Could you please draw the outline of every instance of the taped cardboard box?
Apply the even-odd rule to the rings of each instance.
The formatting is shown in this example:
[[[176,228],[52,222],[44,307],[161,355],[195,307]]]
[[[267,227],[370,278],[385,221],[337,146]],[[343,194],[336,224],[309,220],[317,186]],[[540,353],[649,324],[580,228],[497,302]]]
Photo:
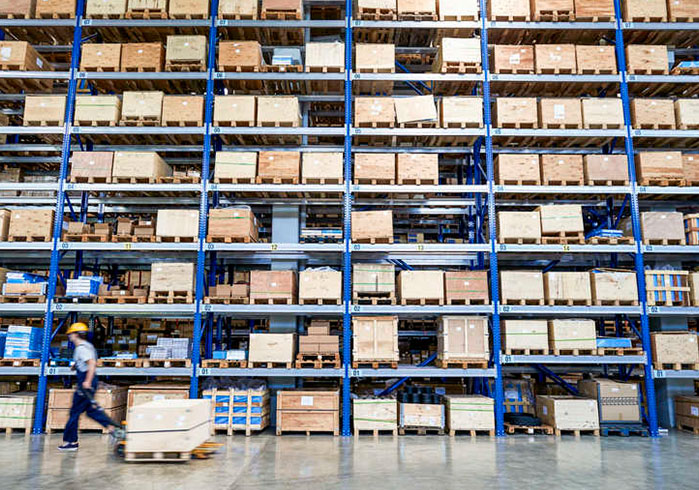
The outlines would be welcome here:
[[[537,415],[545,424],[550,425],[559,430],[583,430],[590,429],[595,430],[599,429],[599,418],[597,401],[593,399],[581,398],[569,396],[549,396],[539,395],[536,400],[537,410]]]
[[[255,96],[241,95],[228,96],[216,95],[214,101],[214,105],[213,124],[217,126],[240,126],[244,127],[255,126],[256,116],[256,102],[257,98]]]
[[[156,152],[129,152],[119,151],[114,153],[113,168],[112,177],[119,178],[156,179],[159,177],[172,175],[172,169]]]
[[[127,91],[123,93],[122,106],[122,122],[127,123],[133,121],[141,121],[153,123],[159,125],[161,121],[164,93],[159,91],[139,92]]]
[[[444,297],[444,275],[443,271],[426,271],[400,271],[397,278],[397,285],[399,297],[403,305],[407,301],[413,301],[436,300],[443,305]]]
[[[352,211],[351,215],[352,225],[352,241],[359,242],[363,242],[367,241],[374,242],[377,240],[392,243],[393,241],[393,222],[391,209],[381,211]]]
[[[352,286],[354,294],[369,293],[388,293],[392,294],[395,293],[395,266],[392,264],[355,263],[352,268],[353,276]]]
[[[298,127],[302,124],[301,120],[300,105],[297,97],[293,96],[257,96],[257,126],[288,127]]]
[[[584,155],[584,176],[586,185],[628,185],[629,180],[627,159],[625,155]]]
[[[500,211],[497,215],[497,238],[500,243],[540,243],[541,239],[541,223],[540,216],[538,211],[527,212],[523,211]]]
[[[543,235],[548,234],[556,234],[562,232],[584,232],[584,227],[582,213],[582,206],[578,205],[548,205],[537,208],[540,214],[541,220],[541,231]]]
[[[352,417],[355,435],[358,435],[358,431],[367,430],[372,431],[376,430],[380,431],[387,430],[397,431],[398,419],[398,405],[396,399],[384,398],[362,398],[362,399],[352,399]]]
[[[502,335],[504,342],[504,349],[507,354],[512,354],[512,350],[541,350],[544,354],[548,353],[549,344],[548,337],[548,325],[546,320],[517,320],[507,319],[502,322]]]
[[[194,238],[198,237],[199,231],[199,210],[183,210],[179,209],[175,210],[163,209],[159,209],[157,213],[156,228],[156,236],[163,237],[183,238],[190,237]]]
[[[541,271],[529,270],[505,270],[500,272],[501,295],[504,305],[509,301],[517,303],[524,301],[534,301],[543,305],[544,298],[543,275]]]
[[[24,126],[62,126],[65,118],[66,100],[66,96],[26,96],[24,100],[24,107],[23,122]]]
[[[398,185],[404,184],[411,185],[430,184],[435,185],[439,184],[439,167],[437,154],[421,153],[399,153],[397,157],[396,172]]]
[[[345,48],[344,43],[336,42],[310,42],[305,44],[305,64],[306,72],[344,72],[345,68]]]
[[[276,183],[281,180],[288,180],[294,183],[298,183],[300,175],[301,165],[300,166],[301,156],[300,152],[286,151],[261,151],[258,155],[258,168],[257,183],[263,183],[269,180]]]
[[[258,223],[251,209],[246,207],[239,208],[217,208],[209,210],[208,231],[207,241],[210,241],[210,237],[227,237],[247,243],[251,241],[256,242],[258,239]]]
[[[236,71],[240,70],[249,71],[258,71],[265,64],[260,43],[256,41],[224,41],[219,43],[218,62],[219,70],[226,71]]]
[[[70,176],[71,180],[78,178],[79,179],[85,178],[102,179],[106,182],[110,182],[112,174],[112,170],[114,154],[113,152],[104,152],[74,151],[71,156],[70,162],[71,166]]]
[[[214,177],[215,183],[253,183],[257,173],[257,152],[218,152],[215,154]]]
[[[467,270],[465,271],[445,271],[444,275],[446,304],[490,304],[488,281],[488,271],[482,270]]]
[[[256,270],[251,272],[250,277],[250,299],[254,305],[258,299],[260,303],[273,303],[278,302],[284,304],[292,304],[296,303],[297,289],[296,272],[288,270],[286,271],[279,270],[267,271]]]
[[[20,208],[11,210],[10,222],[8,232],[8,236],[11,241],[17,241],[17,239],[31,241],[29,237],[40,238],[44,241],[49,241],[52,237],[53,233],[54,217],[54,208]]]
[[[159,72],[163,70],[165,55],[165,48],[159,41],[154,43],[131,43],[123,44],[121,54],[121,71],[128,72],[132,71],[139,72]]]
[[[495,177],[498,184],[503,185],[509,184],[516,185],[538,185],[541,183],[540,166],[540,155],[511,154],[501,153],[496,156],[495,161]]]
[[[614,304],[638,304],[638,295],[636,275],[634,272],[613,270],[595,269],[589,272],[593,298],[593,302],[597,305]]]
[[[437,122],[437,112],[434,98],[431,94],[426,96],[406,97],[397,97],[393,98],[397,122],[399,125],[412,123]]]
[[[590,305],[592,301],[592,295],[590,283],[590,278],[588,272],[562,271],[552,271],[544,273],[544,283],[545,299],[551,304],[579,304]]]
[[[162,124],[165,126],[203,126],[204,116],[204,97],[200,96],[174,96],[168,95],[163,97],[162,110]]]
[[[493,72],[499,74],[533,74],[535,69],[534,62],[534,46],[506,45],[495,45],[493,48]]]

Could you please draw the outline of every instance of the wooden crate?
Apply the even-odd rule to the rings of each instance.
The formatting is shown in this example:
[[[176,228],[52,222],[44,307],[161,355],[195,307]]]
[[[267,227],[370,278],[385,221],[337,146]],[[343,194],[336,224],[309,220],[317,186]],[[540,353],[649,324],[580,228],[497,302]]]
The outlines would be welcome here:
[[[195,264],[190,262],[154,262],[151,266],[151,272],[150,289],[151,293],[156,292],[162,292],[179,291],[192,292],[194,288]]]
[[[531,74],[535,72],[534,59],[534,46],[508,45],[495,45],[493,49],[493,72],[500,74]]]
[[[269,426],[270,398],[268,389],[255,389],[213,388],[202,391],[202,398],[211,400],[211,407],[212,435],[219,431],[225,430],[229,437],[236,430],[245,431],[247,437],[254,431],[260,431]]]
[[[23,126],[63,126],[65,116],[66,100],[66,96],[26,96],[24,105]]]
[[[577,355],[583,351],[590,351],[591,355],[596,355],[596,326],[594,320],[584,319],[555,319],[548,321],[549,333],[549,346],[554,355],[558,355],[568,353],[564,351],[573,351],[573,355]]]
[[[307,152],[303,152],[301,158],[301,172],[303,184],[341,184],[343,181],[343,173],[344,155],[340,152],[325,153]]]
[[[356,43],[355,48],[356,63],[355,70],[359,73],[393,73],[395,70],[395,45],[391,44],[372,44]]]
[[[549,154],[547,155],[542,155],[541,161],[542,185],[584,185],[583,155]]]
[[[54,210],[51,208],[20,208],[16,209],[12,209],[11,212],[8,234],[9,241],[50,241],[53,235],[54,215]]]
[[[531,21],[531,15],[530,4],[529,0],[492,0],[488,2],[488,12],[490,20],[501,21]]]
[[[548,305],[591,305],[592,301],[592,295],[589,274],[586,272],[564,271],[550,271],[543,274],[545,298]]]
[[[638,305],[638,294],[636,274],[634,272],[614,270],[595,269],[589,272],[590,276],[590,282],[592,291],[593,303],[598,306],[609,305]]]
[[[695,22],[699,21],[699,7],[694,0],[672,0],[667,3],[669,19],[670,22]]]
[[[668,245],[666,244],[679,245],[684,245],[685,241],[683,215],[679,212],[641,212],[640,219],[643,242],[649,244]]]
[[[639,152],[635,156],[638,183],[642,185],[682,185],[684,180],[684,167],[682,153],[678,151],[668,151],[666,152]]]
[[[528,351],[529,354],[548,354],[548,325],[546,320],[518,320],[508,319],[502,321],[502,328],[503,348],[506,354],[510,355],[514,353],[513,351]],[[528,353],[524,352],[525,356]]]
[[[271,271],[255,270],[250,273],[250,295],[251,303],[290,304],[295,304],[297,296],[297,284],[295,271],[287,270],[275,270]]]
[[[352,211],[351,216],[352,227],[351,236],[353,242],[360,243],[393,243],[393,219],[391,210],[385,210],[381,211]]]
[[[699,214],[688,214],[684,216],[685,234],[685,238],[687,245],[699,245]],[[695,291],[699,299],[699,289]]]
[[[598,436],[599,422],[599,418],[597,400],[568,396],[548,396],[540,395],[536,397],[537,415],[544,424],[555,427],[558,436],[561,430],[594,430]],[[580,1],[576,0],[576,5]]]
[[[647,298],[647,303],[651,306],[691,306],[690,295],[690,289],[688,281],[689,271],[673,270],[651,270],[645,269],[645,275]]]
[[[679,99],[675,101],[675,111],[677,128],[682,130],[695,129],[699,129],[699,99]]]
[[[445,407],[441,404],[428,404],[406,403],[400,403],[400,425],[401,429],[407,428],[410,429],[418,428],[431,429],[437,429],[441,430],[445,428]]]
[[[494,399],[492,398],[480,395],[448,395],[444,397],[445,402],[446,422],[451,435],[455,435],[456,431],[489,431],[490,435],[494,435],[495,426],[494,405]]]
[[[181,36],[167,36],[165,63],[165,71],[205,71],[206,67],[207,44],[207,40],[206,36]]]
[[[577,74],[615,74],[618,72],[615,48],[614,46],[605,46],[595,45],[591,46],[585,45],[576,45]]]
[[[393,98],[389,97],[356,97],[354,100],[354,106],[355,112],[354,123],[355,127],[394,127],[396,116]]]
[[[300,304],[340,304],[342,300],[342,272],[328,268],[312,268],[299,272],[299,300]]]
[[[633,127],[636,129],[675,129],[675,113],[673,100],[669,99],[640,99],[636,98],[631,101],[630,108]]]
[[[621,99],[613,98],[582,98],[582,104],[584,129],[612,129],[624,127],[623,111]]]
[[[209,0],[169,0],[169,6],[168,10],[170,18],[185,19],[205,19],[209,17]]]
[[[697,369],[697,364],[699,364],[699,350],[697,346],[697,334],[694,332],[655,332],[651,334],[651,349],[654,367],[660,370],[664,369],[665,365],[673,365],[668,369],[677,370],[682,369],[682,365],[690,364],[690,369]]]
[[[345,69],[345,48],[344,43],[334,42],[323,42],[319,43],[314,42],[305,44],[305,72],[338,72],[343,73]]]
[[[614,0],[575,0],[575,17],[577,21],[588,21],[597,22],[612,21],[615,17]]]
[[[412,127],[424,127],[423,125],[430,127],[434,125],[437,121],[437,112],[434,98],[431,94],[426,96],[404,97],[399,97],[393,98],[397,123],[402,127],[405,125]]]
[[[668,17],[667,0],[625,0],[622,5],[624,20],[628,22],[666,22]]]
[[[480,45],[480,39],[476,38],[452,38],[444,37],[441,41],[438,47],[436,55],[432,65],[432,71],[438,73],[480,73],[482,70],[482,65]]]
[[[214,175],[214,182],[219,183],[254,183],[257,171],[257,152],[217,152],[215,156]]]
[[[119,19],[123,19],[127,9],[127,0],[86,0],[85,15],[88,18]]]
[[[0,41],[0,66],[3,70],[22,71],[39,71],[52,69],[51,63],[42,56],[28,43],[24,41]]]
[[[532,20],[539,22],[567,22],[575,19],[575,13],[574,0],[531,0],[530,4],[531,8]]]
[[[541,271],[529,270],[505,270],[500,272],[501,298],[503,305],[512,304],[544,304],[544,298],[543,275]]]
[[[627,159],[625,155],[584,155],[584,171],[585,185],[628,185],[629,180]]]
[[[36,0],[0,0],[0,17],[11,19],[29,19],[33,17],[35,12]]]
[[[36,392],[15,392],[15,393],[4,395],[0,395],[0,429],[10,429],[6,432],[11,432],[11,429],[25,429],[25,434],[30,434],[34,420],[34,413],[36,402]]]
[[[74,126],[116,126],[121,118],[121,100],[118,96],[108,95],[95,96],[87,95],[77,95],[75,102]]]
[[[195,238],[199,235],[199,210],[175,209],[160,209],[157,211],[156,228],[156,236],[166,238],[184,238],[188,237]]]
[[[121,71],[126,72],[159,72],[163,70],[165,54],[165,50],[162,43],[128,43],[122,45],[121,58]]]
[[[675,406],[675,424],[678,429],[694,434],[699,434],[699,396],[676,396],[674,400]]]
[[[395,292],[395,266],[390,264],[356,263],[352,269],[352,288],[355,298],[361,296],[380,295],[393,296]]]
[[[114,152],[87,152],[76,151],[72,153],[70,161],[71,167],[69,180],[72,182],[101,182],[108,183],[111,181]]]
[[[375,434],[382,431],[392,431],[394,435],[397,435],[398,418],[398,405],[396,399],[386,398],[362,398],[352,400],[352,417],[355,437],[359,435],[360,431],[373,431]]]
[[[541,98],[539,101],[539,127],[546,129],[578,129],[582,127],[582,112],[580,99],[576,98]]]
[[[116,72],[120,70],[121,60],[122,44],[117,43],[99,44],[88,44],[83,45],[82,49],[80,65],[80,71],[99,72]]]
[[[260,42],[254,41],[223,41],[219,43],[218,58],[218,67],[220,71],[243,72],[259,72],[264,64]]]
[[[258,0],[219,0],[219,9],[218,14],[219,18],[223,19],[246,20],[244,19],[254,20],[258,19]]]
[[[627,70],[629,74],[654,75],[669,74],[669,60],[667,46],[663,45],[645,45],[631,44],[626,46]]]
[[[288,364],[294,362],[296,355],[296,335],[292,333],[250,333],[249,346],[248,361],[252,363],[284,363]]]
[[[396,154],[390,153],[354,153],[354,170],[353,175],[355,184],[394,184],[396,176]]]
[[[477,360],[488,361],[490,356],[489,339],[488,318],[476,316],[441,316],[437,336],[438,343],[437,358],[441,363],[441,367],[446,367],[451,363],[448,361],[471,360]]]
[[[285,151],[260,151],[258,157],[258,168],[257,183],[288,183],[297,184],[299,180],[301,167],[300,164],[301,157],[299,152]]]
[[[438,19],[441,21],[477,21],[480,17],[479,13],[480,9],[479,2],[478,0],[438,0],[437,3]]]
[[[440,126],[443,128],[483,128],[483,102],[482,97],[442,97],[440,101]]]
[[[693,154],[683,154],[683,166],[684,178],[687,186],[699,186],[699,155]]]
[[[496,97],[494,116],[495,126],[499,128],[538,128],[537,98],[509,97]]]
[[[540,185],[541,181],[540,170],[540,159],[539,155],[531,154],[513,154],[499,153],[495,159],[495,178],[498,185],[505,185],[509,184],[518,185]]]
[[[257,96],[257,126],[284,127],[298,127],[302,125],[298,98],[294,96]]]
[[[548,74],[573,74],[577,72],[576,55],[575,45],[571,44],[537,44],[534,46],[535,52],[535,65],[537,73]]]
[[[162,126],[190,126],[199,127],[203,126],[204,116],[204,97],[200,96],[180,96],[168,95],[163,97],[162,108]]]
[[[305,390],[279,390],[277,394],[276,431],[277,435],[281,435],[285,432],[305,432],[309,434],[313,432],[332,432],[335,436],[339,435],[339,410],[340,402],[339,391]]]
[[[439,185],[439,175],[438,154],[420,153],[399,153],[397,156],[396,171],[398,185],[419,185],[421,184],[434,185]]]
[[[573,232],[575,233],[584,232],[584,227],[582,215],[582,206],[578,205],[547,205],[537,208],[541,217],[541,227],[542,235]]]
[[[401,304],[424,304],[428,302],[431,304],[444,304],[444,275],[443,271],[425,270],[418,271],[414,270],[412,271],[400,271],[397,278],[397,288]]]
[[[499,243],[541,243],[541,229],[540,216],[538,211],[529,212],[521,211],[501,211],[497,213],[497,238]]]
[[[147,179],[150,183],[159,177],[172,176],[172,169],[156,152],[127,152],[119,151],[114,153],[112,177],[122,179]]]
[[[163,105],[164,93],[159,91],[137,92],[127,91],[123,93],[121,123],[124,125],[160,125]]]
[[[468,270],[466,271],[445,271],[444,275],[445,293],[446,303],[450,305],[463,304],[467,305],[472,304],[490,304],[488,281],[488,271],[482,270]]]
[[[352,328],[353,346],[352,355],[353,365],[365,362],[381,361],[397,363],[399,359],[398,336],[398,318],[394,316],[352,316]]]
[[[231,96],[215,95],[214,104],[213,124],[216,126],[250,127],[256,125],[256,97],[251,95]]]

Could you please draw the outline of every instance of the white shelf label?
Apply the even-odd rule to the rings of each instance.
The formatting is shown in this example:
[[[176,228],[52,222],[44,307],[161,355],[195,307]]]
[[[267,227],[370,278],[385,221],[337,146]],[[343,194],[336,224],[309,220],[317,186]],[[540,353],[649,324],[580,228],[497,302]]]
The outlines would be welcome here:
[[[201,367],[198,370],[198,375],[201,376],[210,376],[211,374],[211,368],[207,368]]]
[[[46,375],[49,376],[56,375],[58,374],[58,370],[57,367],[47,367],[46,370]]]
[[[349,376],[352,377],[363,377],[363,375],[362,370],[358,369],[350,369],[349,372]]]

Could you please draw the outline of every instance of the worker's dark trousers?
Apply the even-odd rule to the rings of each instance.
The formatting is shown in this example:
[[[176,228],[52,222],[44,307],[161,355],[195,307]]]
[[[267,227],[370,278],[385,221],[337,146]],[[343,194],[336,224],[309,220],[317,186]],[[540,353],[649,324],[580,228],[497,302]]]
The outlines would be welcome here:
[[[80,416],[84,411],[90,417],[105,427],[112,425],[111,421],[102,410],[95,409],[88,398],[78,391],[77,387],[81,386],[85,379],[87,373],[81,373],[80,371],[76,371],[77,380],[76,391],[74,392],[69,419],[65,427],[63,437],[64,442],[78,442],[78,425]],[[96,391],[98,384],[96,375],[92,382],[92,388]]]

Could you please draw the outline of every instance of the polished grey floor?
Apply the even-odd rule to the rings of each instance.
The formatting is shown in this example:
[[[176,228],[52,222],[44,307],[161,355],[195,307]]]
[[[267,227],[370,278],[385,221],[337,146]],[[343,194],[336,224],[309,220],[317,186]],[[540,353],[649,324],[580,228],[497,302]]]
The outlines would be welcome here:
[[[477,488],[500,489],[535,488],[539,490],[582,488],[625,489],[699,489],[699,438],[681,432],[657,439],[573,437],[562,438],[517,436],[500,439],[460,437],[420,436],[347,438],[263,435],[247,438],[218,436],[217,440],[224,443],[222,450],[211,459],[178,464],[125,463],[111,454],[106,436],[82,433],[79,453],[63,454],[55,451],[61,436],[0,436],[0,489],[106,489],[127,488],[134,490],[165,489],[306,489],[460,489]]]

